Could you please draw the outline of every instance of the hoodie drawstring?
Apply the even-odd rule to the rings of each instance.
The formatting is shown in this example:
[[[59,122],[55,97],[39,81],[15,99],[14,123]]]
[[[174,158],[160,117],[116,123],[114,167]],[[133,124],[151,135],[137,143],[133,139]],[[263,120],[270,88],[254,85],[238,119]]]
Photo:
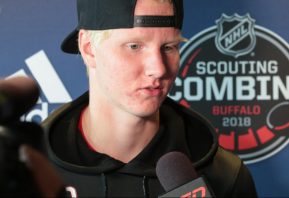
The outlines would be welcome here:
[[[104,188],[103,187],[104,191],[104,196],[102,196],[106,198],[107,197],[107,193],[108,189],[106,188],[108,188],[107,184],[107,180],[105,174],[103,173],[101,173],[101,178]]]
[[[143,178],[142,185],[143,183],[142,187],[143,187],[144,198],[148,198],[149,197],[148,194],[148,185],[147,178],[145,175]]]

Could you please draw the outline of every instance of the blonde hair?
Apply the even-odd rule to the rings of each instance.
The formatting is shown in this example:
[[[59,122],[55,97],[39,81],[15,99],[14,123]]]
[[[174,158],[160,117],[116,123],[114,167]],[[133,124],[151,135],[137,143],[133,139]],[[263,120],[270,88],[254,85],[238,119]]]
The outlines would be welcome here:
[[[104,40],[108,39],[110,36],[113,30],[114,29],[111,29],[107,30],[88,30],[87,32],[90,39],[94,46],[96,46],[102,42]],[[189,40],[181,35],[180,41],[182,42],[186,42]]]
[[[87,32],[90,39],[94,46],[96,46],[102,42],[104,40],[109,38],[113,30],[111,29],[107,30],[88,30]]]

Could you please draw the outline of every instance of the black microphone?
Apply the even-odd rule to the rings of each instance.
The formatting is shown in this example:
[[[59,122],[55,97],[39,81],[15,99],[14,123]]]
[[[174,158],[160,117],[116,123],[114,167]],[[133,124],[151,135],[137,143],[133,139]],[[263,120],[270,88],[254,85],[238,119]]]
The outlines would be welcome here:
[[[22,76],[18,76],[0,80],[0,123],[4,123],[14,121],[19,118],[26,112],[35,105],[38,99],[40,93],[39,88],[36,82],[32,78]]]
[[[156,169],[156,173],[159,180],[161,184],[164,188],[166,192],[165,194],[159,196],[159,198],[170,197],[190,198],[193,197],[214,197],[203,177],[199,177],[191,162],[187,156],[183,153],[174,151],[175,152],[170,152],[161,157],[157,163]]]
[[[20,116],[29,110],[37,102],[39,95],[39,90],[38,86],[34,80],[28,77],[19,76],[0,80],[0,176],[0,197],[40,197],[40,193],[37,185],[31,173],[23,163],[19,161],[19,146],[23,144],[27,144],[43,152],[43,132],[41,126],[32,122],[20,122]]]

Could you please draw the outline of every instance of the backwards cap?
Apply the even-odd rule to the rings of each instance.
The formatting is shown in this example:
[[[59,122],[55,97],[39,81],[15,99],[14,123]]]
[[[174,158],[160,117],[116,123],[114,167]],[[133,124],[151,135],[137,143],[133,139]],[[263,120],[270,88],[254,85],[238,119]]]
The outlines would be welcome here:
[[[93,30],[98,30],[117,29],[122,28],[145,27],[173,27],[178,29],[182,29],[183,15],[183,0],[172,0],[174,8],[174,16],[143,16],[145,15],[138,16],[134,16],[137,0],[77,0],[77,4],[78,24],[77,28],[66,37],[62,43],[61,48],[64,52],[69,53],[75,54],[79,53],[77,41],[78,36],[78,32],[80,29]]]

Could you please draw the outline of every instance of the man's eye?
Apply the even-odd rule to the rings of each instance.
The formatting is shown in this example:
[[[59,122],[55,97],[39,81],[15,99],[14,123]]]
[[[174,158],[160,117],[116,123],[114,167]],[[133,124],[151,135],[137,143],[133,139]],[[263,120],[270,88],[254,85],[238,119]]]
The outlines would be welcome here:
[[[142,47],[138,44],[132,43],[134,44],[128,44],[128,47],[133,50],[138,50]]]
[[[178,49],[178,45],[166,45],[162,47],[164,52],[170,52]]]

